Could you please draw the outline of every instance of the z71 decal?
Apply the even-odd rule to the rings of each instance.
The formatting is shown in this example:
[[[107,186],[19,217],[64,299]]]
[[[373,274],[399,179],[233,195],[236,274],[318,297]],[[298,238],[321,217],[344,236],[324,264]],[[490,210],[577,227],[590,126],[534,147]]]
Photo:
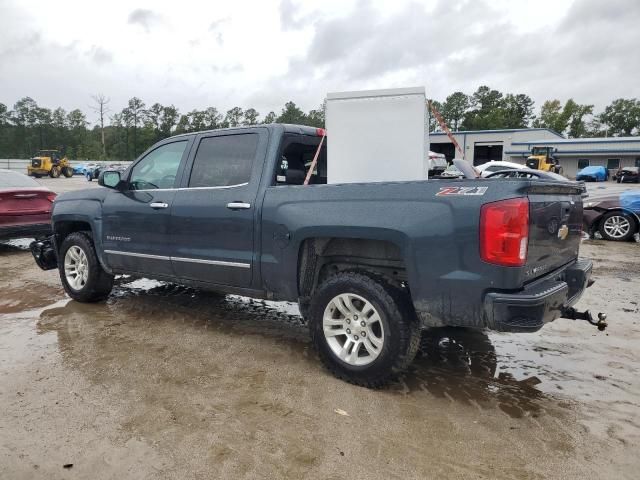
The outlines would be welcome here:
[[[436,193],[436,196],[479,196],[484,195],[488,188],[489,187],[442,187],[438,193]]]

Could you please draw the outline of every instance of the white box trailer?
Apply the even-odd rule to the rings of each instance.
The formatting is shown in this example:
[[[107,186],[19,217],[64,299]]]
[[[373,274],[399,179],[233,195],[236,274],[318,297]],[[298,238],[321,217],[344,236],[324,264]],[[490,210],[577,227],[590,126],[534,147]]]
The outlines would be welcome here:
[[[428,112],[424,87],[397,89],[328,93],[326,101],[327,157],[327,183],[346,183],[421,180],[428,178],[429,141],[428,130]]]

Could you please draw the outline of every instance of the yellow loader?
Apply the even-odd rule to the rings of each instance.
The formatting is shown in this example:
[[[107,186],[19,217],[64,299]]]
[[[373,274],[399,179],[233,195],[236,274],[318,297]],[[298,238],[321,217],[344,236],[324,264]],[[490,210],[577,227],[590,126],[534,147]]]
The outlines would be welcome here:
[[[52,178],[58,178],[61,174],[65,177],[69,178],[73,176],[73,169],[67,158],[65,156],[61,156],[58,150],[40,150],[37,155],[32,158],[29,165],[27,167],[28,175],[37,178],[48,175]]]
[[[548,147],[546,146],[542,147],[534,146],[531,151],[531,155],[527,159],[526,164],[528,168],[560,174],[563,175],[563,169],[555,155],[557,149],[553,147]]]

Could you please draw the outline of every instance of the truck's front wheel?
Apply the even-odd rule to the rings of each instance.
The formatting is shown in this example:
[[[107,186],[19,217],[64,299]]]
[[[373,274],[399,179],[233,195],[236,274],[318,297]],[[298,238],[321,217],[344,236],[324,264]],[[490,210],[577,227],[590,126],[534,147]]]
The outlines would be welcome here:
[[[335,275],[324,282],[314,294],[310,304],[309,319],[312,338],[322,361],[334,375],[352,383],[372,388],[380,387],[392,380],[410,365],[419,346],[420,332],[409,298],[405,293],[380,279],[356,272],[346,272]]]
[[[84,232],[75,232],[66,237],[62,243],[59,253],[58,261],[60,277],[64,288],[68,295],[76,301],[88,303],[95,302],[105,299],[111,291],[113,286],[113,276],[104,271],[98,260],[92,240],[89,234]]]

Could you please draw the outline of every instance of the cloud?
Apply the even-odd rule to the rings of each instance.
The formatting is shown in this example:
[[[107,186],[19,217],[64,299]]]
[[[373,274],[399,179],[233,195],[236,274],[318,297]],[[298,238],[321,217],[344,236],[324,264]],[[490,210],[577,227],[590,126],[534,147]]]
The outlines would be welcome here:
[[[311,39],[305,53],[290,58],[287,73],[271,78],[268,89],[273,96],[280,99],[284,95],[303,97],[305,91],[345,90],[426,84],[428,95],[442,99],[457,89],[471,94],[479,85],[486,84],[505,92],[528,94],[536,100],[538,106],[551,97],[565,100],[572,97],[581,103],[595,103],[598,111],[614,98],[637,96],[636,80],[640,74],[640,57],[635,54],[638,44],[637,26],[640,22],[640,2],[624,0],[575,0],[566,16],[532,31],[522,29],[488,1],[482,0],[460,3],[438,0],[431,8],[418,4],[407,4],[389,12],[367,0],[360,0],[351,10],[347,10],[340,16],[320,17],[310,25]],[[281,28],[293,28],[297,9],[289,0],[280,3]]]
[[[88,54],[90,57],[96,64],[101,65],[113,62],[113,57],[112,53],[101,47],[93,45]]]
[[[134,25],[139,25],[148,33],[150,32],[150,28],[155,25],[162,22],[162,16],[155,12],[151,10],[147,9],[136,9],[131,11],[128,17],[128,23]]]
[[[303,27],[306,22],[306,18],[300,16],[300,8],[291,0],[281,0],[279,8],[280,20],[280,24],[283,31],[297,30]]]
[[[215,35],[216,41],[219,46],[223,46],[224,42],[224,38],[221,29],[226,23],[230,22],[230,17],[225,17],[213,21],[209,26],[209,31]]]

